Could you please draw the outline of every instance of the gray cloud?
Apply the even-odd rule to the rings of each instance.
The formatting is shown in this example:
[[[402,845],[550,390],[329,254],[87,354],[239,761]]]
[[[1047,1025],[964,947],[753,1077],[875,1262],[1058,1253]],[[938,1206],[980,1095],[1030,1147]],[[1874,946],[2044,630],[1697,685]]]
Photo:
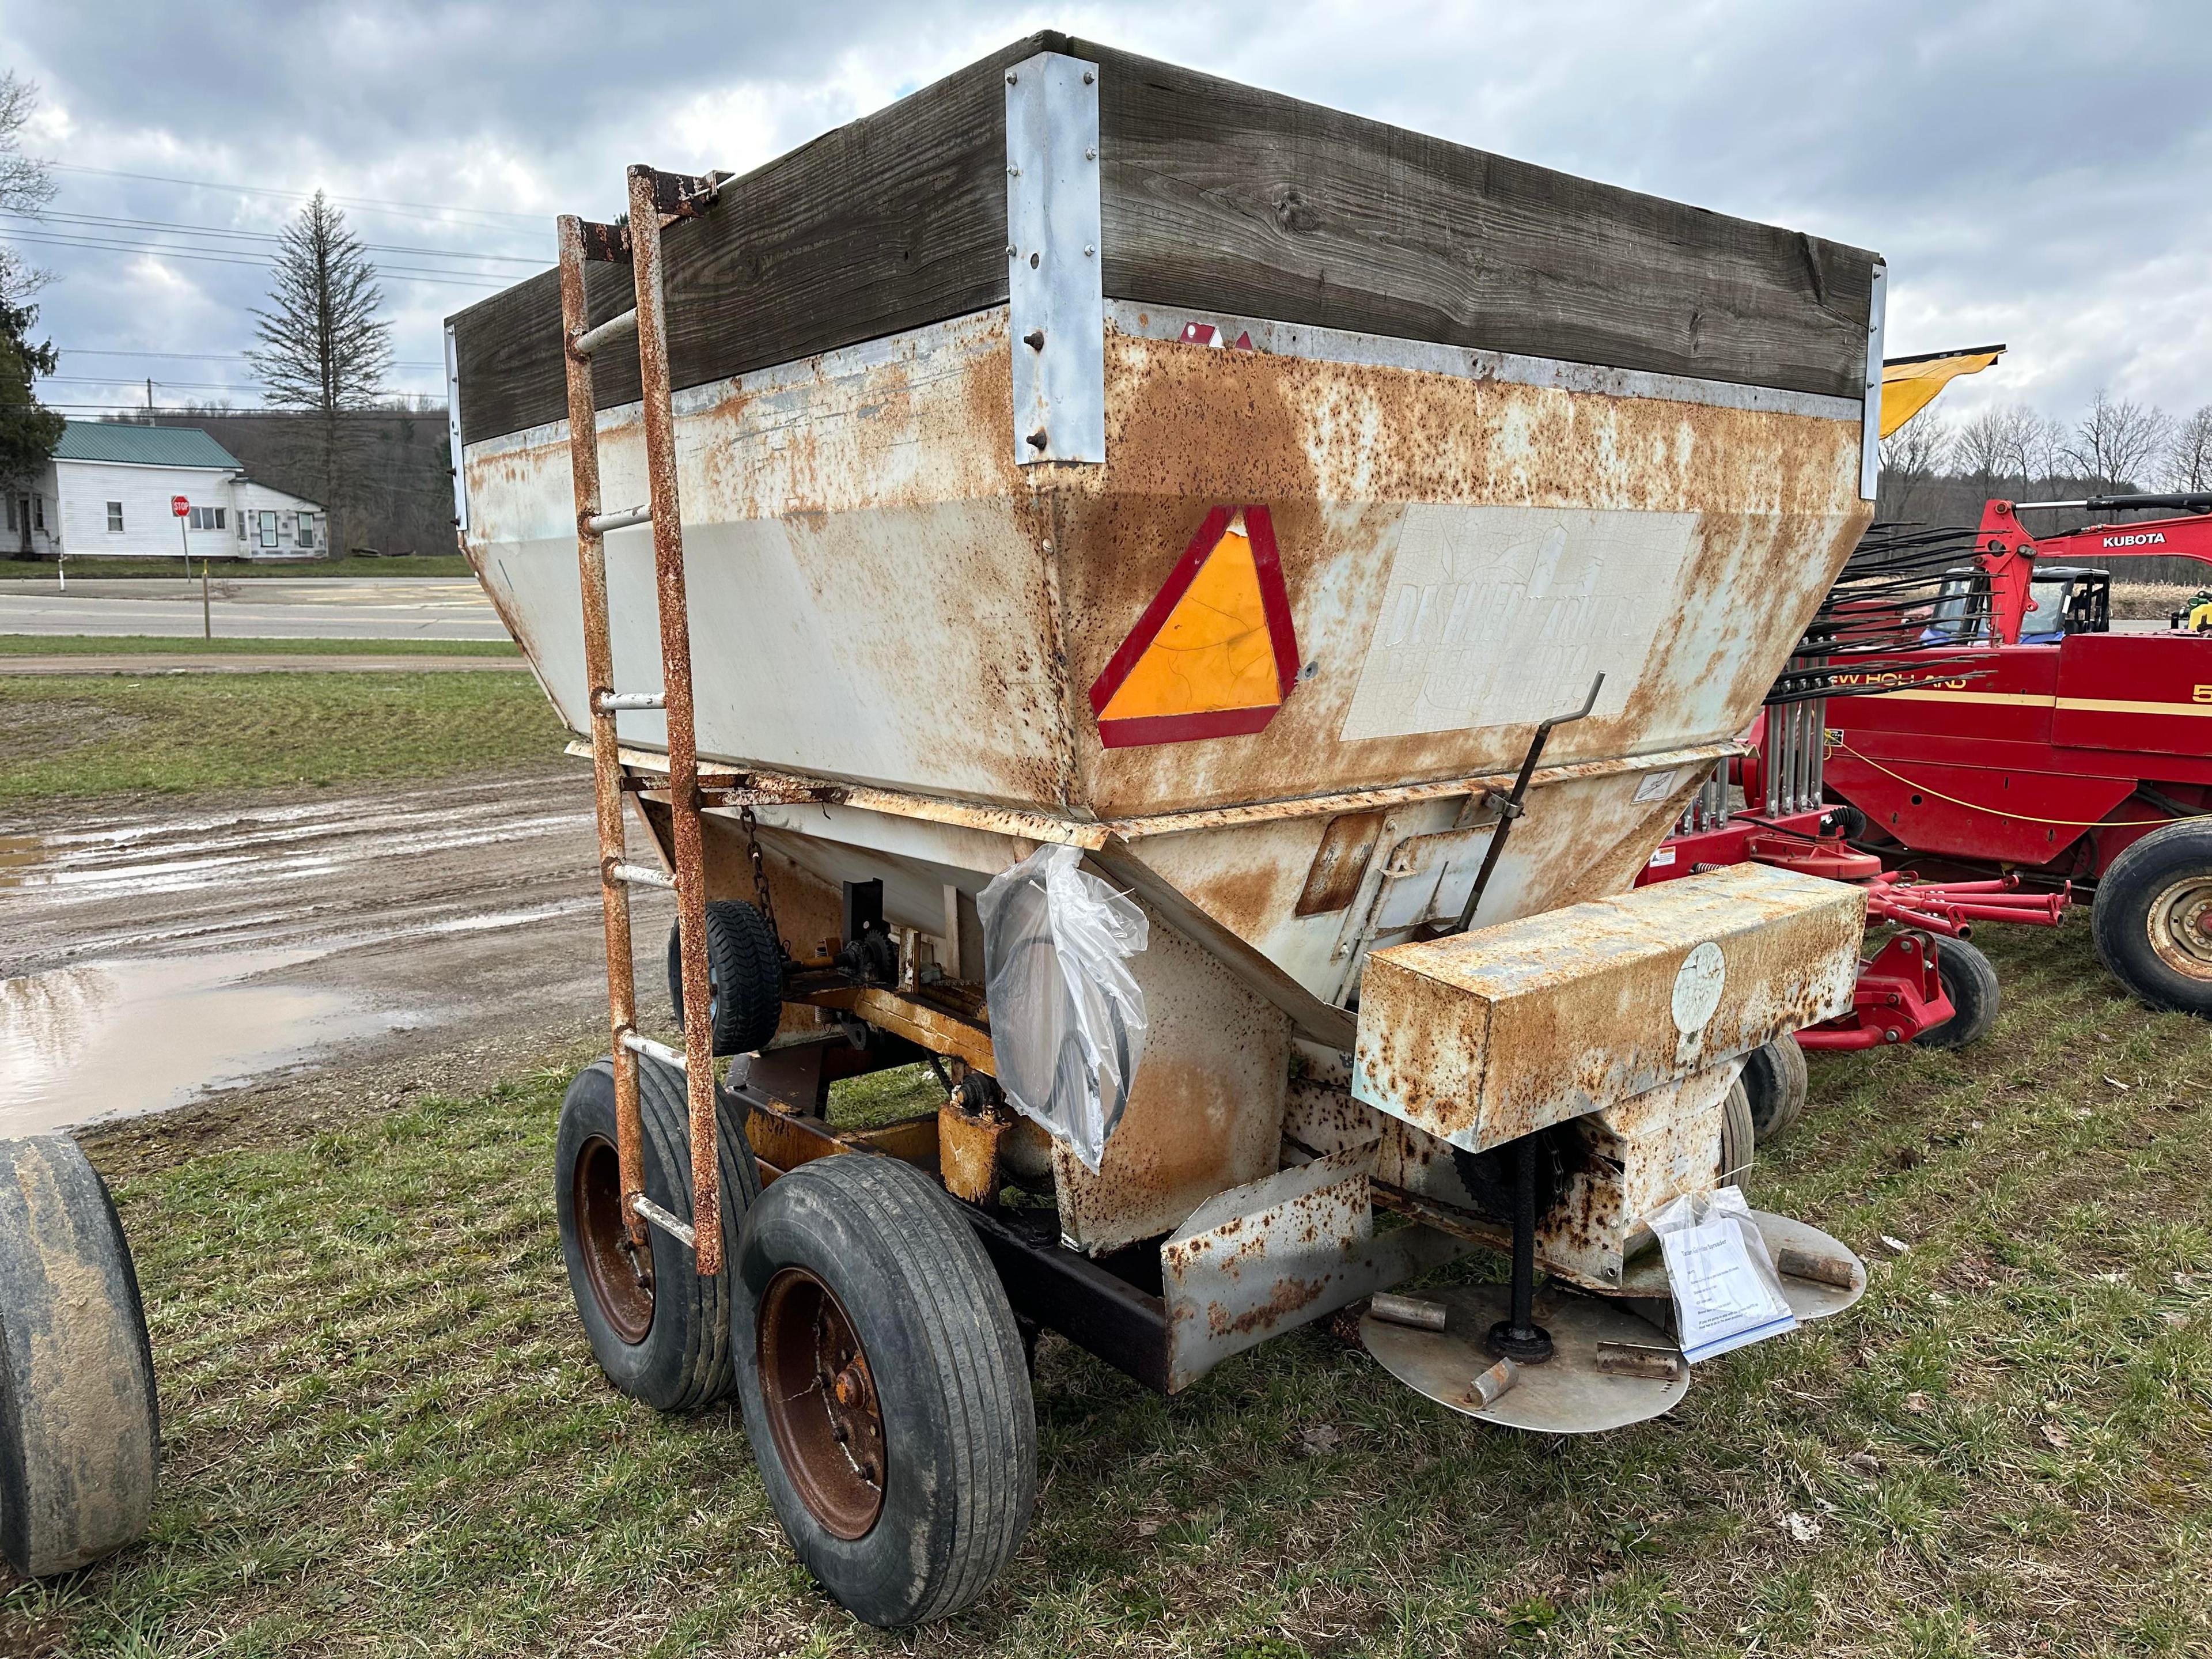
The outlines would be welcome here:
[[[684,168],[750,166],[1035,28],[1052,26],[1538,162],[1881,250],[1892,265],[1892,349],[1902,352],[2004,338],[2014,351],[1997,369],[1945,395],[1954,413],[2021,396],[2068,418],[2100,386],[2181,410],[2212,400],[2212,123],[2200,94],[2212,68],[2212,13],[2195,3],[1904,3],[1813,8],[1727,0],[1657,7],[1616,0],[1514,5],[1140,3],[1009,10],[975,4],[793,6],[394,3],[74,6],[11,3],[0,14],[0,60],[40,81],[49,102],[44,150],[80,166],[452,207],[453,213],[352,210],[367,241],[545,256],[555,210],[610,213],[630,160]],[[25,249],[64,276],[45,296],[47,327],[64,346],[222,353],[244,346],[264,278],[254,268],[40,246]],[[69,172],[57,210],[270,231],[290,202]],[[404,362],[434,362],[439,319],[473,293],[392,276],[386,283]],[[209,381],[239,376],[217,362],[74,356],[65,374]],[[430,390],[437,376],[421,368],[403,383]],[[441,263],[387,253],[388,266]]]

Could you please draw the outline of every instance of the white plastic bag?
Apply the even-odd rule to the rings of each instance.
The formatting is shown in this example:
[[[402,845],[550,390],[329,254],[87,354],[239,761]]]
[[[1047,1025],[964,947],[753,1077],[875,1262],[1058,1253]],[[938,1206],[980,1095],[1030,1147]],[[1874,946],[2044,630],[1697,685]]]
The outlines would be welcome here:
[[[1069,1145],[1091,1170],[1097,1171],[1106,1141],[1121,1119],[1142,1052],[1147,1022],[1143,997],[1124,960],[1146,948],[1149,925],[1141,909],[1105,882],[1079,869],[1080,852],[1073,847],[1047,846],[988,884],[976,901],[983,933],[988,1001],[998,1080],[1012,1104]]]
[[[1704,1194],[1681,1194],[1656,1212],[1649,1221],[1664,1255],[1676,1315],[1678,1342],[1686,1360],[1692,1364],[1796,1328],[1796,1319],[1785,1299],[1767,1248],[1740,1188],[1729,1185]]]

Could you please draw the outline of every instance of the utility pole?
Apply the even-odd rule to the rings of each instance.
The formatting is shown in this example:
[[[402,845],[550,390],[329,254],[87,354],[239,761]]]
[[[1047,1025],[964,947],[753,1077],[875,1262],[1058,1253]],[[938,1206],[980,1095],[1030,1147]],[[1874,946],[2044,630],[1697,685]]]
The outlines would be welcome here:
[[[145,380],[146,400],[146,410],[150,425],[154,410],[153,383],[149,376]]]

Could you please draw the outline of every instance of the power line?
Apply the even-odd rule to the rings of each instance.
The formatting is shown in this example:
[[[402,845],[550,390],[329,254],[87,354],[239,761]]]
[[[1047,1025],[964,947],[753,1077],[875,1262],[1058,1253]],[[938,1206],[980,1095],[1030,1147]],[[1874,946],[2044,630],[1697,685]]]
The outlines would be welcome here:
[[[222,362],[246,361],[252,354],[245,351],[225,353],[188,353],[126,349],[88,349],[58,347],[57,350],[66,356],[100,356],[192,361]],[[442,369],[445,366],[441,361],[401,360],[394,362],[393,367],[404,368]]]
[[[96,167],[77,164],[51,162],[46,164],[52,170],[228,191],[247,196],[264,196],[298,201],[310,200],[313,193]],[[549,215],[520,214],[512,211],[329,195],[325,198],[337,204],[380,210],[421,210],[434,216],[433,222],[449,222],[449,216],[459,214],[512,220],[544,228]]]
[[[181,222],[106,216],[71,214],[48,210],[36,214],[0,209],[0,217],[26,222],[33,227],[52,224],[145,232],[168,232],[279,245],[284,240],[281,234]],[[461,250],[363,243],[365,250],[484,262],[499,262],[542,268],[546,263],[542,258],[468,252]]]
[[[15,232],[9,232],[12,240],[30,244],[188,259],[269,270],[277,269],[276,260],[253,257],[241,251],[224,252],[185,249],[168,245]],[[404,281],[479,289],[510,286],[511,277],[488,274],[474,276],[449,270],[434,271],[380,264],[375,266],[377,275]]]

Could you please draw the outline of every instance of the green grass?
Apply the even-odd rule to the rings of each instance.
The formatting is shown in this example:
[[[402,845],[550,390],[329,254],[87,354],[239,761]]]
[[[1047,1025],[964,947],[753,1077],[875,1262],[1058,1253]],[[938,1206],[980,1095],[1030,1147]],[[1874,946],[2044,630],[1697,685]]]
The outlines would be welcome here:
[[[280,655],[520,657],[519,647],[511,641],[451,641],[415,638],[387,640],[240,638],[237,639],[155,636],[50,635],[0,634],[0,659],[18,656],[174,654],[199,655]]]
[[[291,562],[207,561],[210,573],[217,581],[234,578],[374,577],[467,577],[473,574],[464,556],[455,554],[368,557],[343,556]],[[182,574],[186,560],[180,555],[174,557],[86,557],[65,561],[70,577],[99,578],[146,577],[176,579]],[[0,558],[0,580],[58,581],[58,566],[52,561]],[[198,576],[200,560],[191,560],[191,574]]]
[[[1314,1659],[1324,1655],[2203,1655],[2212,1629],[2212,1032],[2130,1004],[2098,971],[2081,916],[2060,933],[1988,929],[2008,998],[1995,1035],[1974,1051],[1816,1056],[1812,1113],[1759,1169],[1761,1200],[1826,1224],[1875,1261],[1869,1295],[1848,1315],[1703,1366],[1670,1418],[1595,1439],[1539,1437],[1481,1427],[1408,1392],[1314,1328],[1233,1359],[1175,1401],[1158,1400],[1056,1338],[1039,1352],[1040,1501],[1022,1554],[984,1603],[943,1627],[894,1636],[858,1626],[811,1587],[776,1529],[732,1408],[663,1419],[599,1380],[571,1309],[547,1188],[563,1064],[466,1101],[435,1100],[299,1145],[212,1152],[116,1181],[144,1289],[165,1401],[165,1481],[150,1540],[102,1567],[0,1601],[0,1628],[83,1654],[691,1654],[1171,1655]]]
[[[124,794],[332,785],[375,779],[415,780],[550,758],[559,754],[564,734],[535,680],[518,668],[517,672],[251,672],[198,676],[0,676],[0,801],[91,798]]]

